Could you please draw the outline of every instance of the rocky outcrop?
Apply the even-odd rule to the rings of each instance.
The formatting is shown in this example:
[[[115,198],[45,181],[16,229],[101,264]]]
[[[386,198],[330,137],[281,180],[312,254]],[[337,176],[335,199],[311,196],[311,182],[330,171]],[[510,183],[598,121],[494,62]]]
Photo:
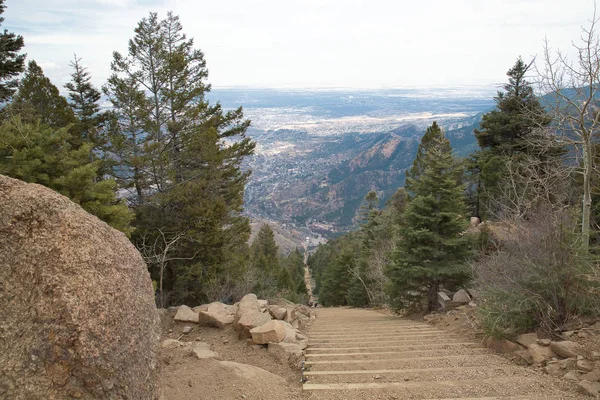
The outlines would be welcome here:
[[[156,399],[158,395],[158,372],[159,320],[154,301],[154,293],[148,271],[140,255],[124,234],[115,230],[68,199],[44,187],[0,176],[0,343],[0,398],[13,399]]]

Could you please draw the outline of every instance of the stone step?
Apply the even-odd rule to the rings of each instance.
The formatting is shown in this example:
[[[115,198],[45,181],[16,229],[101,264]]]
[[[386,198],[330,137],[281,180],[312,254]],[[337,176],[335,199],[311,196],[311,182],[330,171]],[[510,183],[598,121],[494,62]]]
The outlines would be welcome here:
[[[358,333],[336,334],[310,334],[311,338],[319,339],[338,338],[342,339],[351,338],[358,338],[374,336],[384,336],[407,335],[419,336],[423,335],[432,334],[441,334],[445,336],[446,332],[439,330],[435,329],[423,330],[417,332],[413,331],[408,331],[400,329],[386,329],[388,330],[376,331],[371,331],[368,333]]]
[[[311,342],[309,346],[310,349],[328,349],[334,347],[368,347],[384,345],[389,346],[397,345],[428,344],[451,344],[461,342],[460,338],[449,338],[445,337],[442,342],[438,337],[436,337],[429,339],[399,339],[381,340],[369,341],[347,342],[337,342],[317,343]]]
[[[488,368],[492,365],[495,366],[510,365],[509,360],[494,360],[494,357],[488,354],[477,354],[477,355],[446,357],[409,357],[381,358],[365,360],[334,360],[330,361],[322,360],[309,360],[305,361],[305,368],[309,371],[331,371],[342,370],[347,371],[362,370],[385,369],[407,369],[430,368],[466,367],[477,366],[483,368]]]
[[[383,359],[398,357],[405,355],[410,356],[437,356],[439,357],[453,355],[468,355],[482,353],[490,353],[490,350],[485,348],[464,348],[460,349],[429,349],[431,350],[423,349],[417,350],[395,351],[358,352],[323,354],[318,354],[310,353],[305,356],[306,360],[323,359],[332,360],[349,359],[353,360],[358,359],[366,359],[370,357],[377,356]]]
[[[433,334],[413,335],[397,335],[369,336],[361,338],[351,338],[345,339],[341,338],[333,339],[311,339],[309,336],[309,344],[320,344],[343,343],[358,343],[372,341],[376,341],[379,339],[389,338],[390,339],[411,339],[415,340],[424,339],[434,339],[439,340],[444,339],[449,337],[455,339],[459,339],[458,337],[450,335],[441,335],[437,333]]]
[[[402,350],[402,349],[409,350],[414,350],[422,348],[439,348],[441,349],[453,347],[464,347],[475,348],[482,347],[478,344],[470,342],[444,343],[434,342],[425,344],[420,341],[419,340],[419,344],[414,344],[395,346],[391,345],[385,346],[357,347],[308,347],[305,351],[316,352],[326,354],[331,351],[369,351],[377,349]],[[380,342],[376,342],[376,344],[380,344]]]
[[[447,360],[457,358],[467,359],[482,356],[482,355],[477,354],[475,355],[454,355],[434,356],[412,357],[405,357],[394,359],[387,359],[383,358],[375,359],[332,360],[309,360],[305,361],[305,365],[333,364],[343,364],[366,363],[371,363],[395,361],[405,362],[424,361],[428,361]],[[487,356],[487,354],[483,354],[483,356]]]

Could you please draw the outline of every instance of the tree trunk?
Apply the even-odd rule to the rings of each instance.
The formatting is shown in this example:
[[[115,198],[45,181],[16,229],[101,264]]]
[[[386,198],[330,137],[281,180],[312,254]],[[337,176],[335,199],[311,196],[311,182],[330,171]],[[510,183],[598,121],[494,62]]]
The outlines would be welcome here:
[[[439,308],[438,299],[439,285],[440,287],[439,281],[435,281],[430,287],[429,289],[428,296],[428,306],[427,310],[430,312],[435,311]]]
[[[583,188],[582,215],[582,246],[584,250],[588,250],[590,239],[590,220],[592,200],[591,195],[592,160],[593,162],[592,151],[591,136],[589,134],[584,137],[583,152],[583,177],[584,175]]]

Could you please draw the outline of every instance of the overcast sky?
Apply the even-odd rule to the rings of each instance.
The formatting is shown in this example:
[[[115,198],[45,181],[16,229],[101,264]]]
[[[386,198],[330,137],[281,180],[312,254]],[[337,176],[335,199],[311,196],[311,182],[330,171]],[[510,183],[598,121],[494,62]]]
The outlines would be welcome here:
[[[554,47],[569,48],[571,41],[579,37],[580,26],[593,16],[593,0],[239,0],[7,0],[4,27],[24,36],[29,59],[36,59],[55,83],[61,87],[68,79],[70,62],[75,52],[90,69],[98,86],[109,76],[112,51],[126,52],[128,42],[138,21],[154,10],[163,17],[168,9],[180,15],[185,30],[205,54],[210,72],[209,81],[215,86],[314,87],[395,87],[485,85],[504,82],[506,71],[520,54],[527,60],[541,52],[543,39],[546,35]]]

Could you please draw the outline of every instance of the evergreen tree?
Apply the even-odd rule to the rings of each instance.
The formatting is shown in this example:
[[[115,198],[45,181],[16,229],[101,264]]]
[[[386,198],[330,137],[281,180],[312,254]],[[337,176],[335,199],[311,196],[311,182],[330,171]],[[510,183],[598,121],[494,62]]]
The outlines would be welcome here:
[[[73,60],[70,64],[73,69],[71,76],[71,81],[64,86],[69,92],[70,105],[74,112],[77,119],[76,129],[83,140],[89,140],[96,145],[100,145],[99,130],[101,119],[99,114],[100,108],[99,102],[101,97],[101,92],[91,84],[91,75],[81,63],[81,59],[75,55]]]
[[[71,134],[66,127],[58,128],[50,127],[39,122],[23,122],[20,116],[16,116],[0,124],[0,173],[28,182],[42,184],[66,196],[83,207],[87,211],[127,234],[131,233],[130,222],[134,216],[126,205],[115,198],[115,182],[111,180],[96,182],[97,174],[97,162],[89,163],[91,143],[87,143],[75,149],[70,143]]]
[[[25,65],[25,54],[19,54],[24,45],[24,41],[22,36],[9,32],[5,29],[0,35],[0,101],[7,101],[14,93],[18,84],[17,76],[24,71]],[[5,0],[0,0],[0,15],[2,15],[6,9]],[[4,22],[5,18],[0,16],[0,25]]]
[[[408,192],[412,193],[412,188],[413,182],[419,178],[425,167],[424,162],[428,149],[435,137],[441,135],[441,129],[435,120],[432,125],[428,127],[424,135],[421,139],[412,167],[406,172],[406,182],[405,187]]]
[[[250,231],[248,219],[241,215],[243,207],[243,191],[250,171],[241,171],[241,163],[245,156],[253,153],[254,143],[244,135],[251,122],[244,119],[242,109],[224,112],[219,104],[209,104],[205,97],[211,86],[206,83],[207,71],[203,53],[194,48],[194,43],[184,35],[178,18],[170,13],[162,22],[154,12],[140,21],[130,42],[127,57],[115,52],[111,66],[113,73],[104,89],[114,106],[110,126],[108,151],[117,155],[121,162],[116,168],[118,181],[127,189],[134,189],[129,203],[135,206],[136,214],[135,224],[140,235],[161,230],[171,232],[187,231],[188,244],[179,249],[180,262],[172,264],[167,272],[166,290],[174,289],[180,302],[196,302],[205,300],[203,286],[209,282],[214,286],[235,265],[238,269],[241,263],[233,262],[234,254],[244,250]]]
[[[20,115],[24,122],[35,123],[38,121],[45,125],[54,128],[62,128],[69,127],[76,122],[75,116],[67,101],[60,93],[57,87],[44,74],[42,68],[33,60],[28,63],[28,67],[24,77],[21,82],[18,90],[9,107],[9,111],[11,115]],[[75,148],[82,144],[82,139],[72,132],[71,143]]]
[[[461,167],[453,157],[450,143],[441,131],[436,131],[423,146],[423,156],[410,173],[415,179],[411,180],[412,199],[404,211],[400,228],[400,236],[388,274],[390,278],[389,293],[392,304],[396,309],[420,308],[423,299],[427,298],[427,309],[431,311],[437,308],[437,296],[441,285],[451,287],[465,283],[469,278],[469,270],[466,262],[470,252],[470,239],[464,233],[467,226],[463,189],[460,183]]]
[[[473,155],[472,170],[478,177],[478,192],[476,209],[479,213],[479,202],[487,209],[487,198],[497,195],[499,180],[503,173],[506,162],[505,157],[517,157],[521,154],[529,152],[526,139],[534,129],[548,125],[550,120],[535,94],[531,85],[526,79],[525,75],[530,67],[519,57],[512,68],[507,73],[510,81],[504,85],[504,91],[499,91],[496,98],[496,108],[483,116],[479,130],[475,130],[475,135],[481,150]],[[557,148],[553,153],[559,153],[563,149]]]

